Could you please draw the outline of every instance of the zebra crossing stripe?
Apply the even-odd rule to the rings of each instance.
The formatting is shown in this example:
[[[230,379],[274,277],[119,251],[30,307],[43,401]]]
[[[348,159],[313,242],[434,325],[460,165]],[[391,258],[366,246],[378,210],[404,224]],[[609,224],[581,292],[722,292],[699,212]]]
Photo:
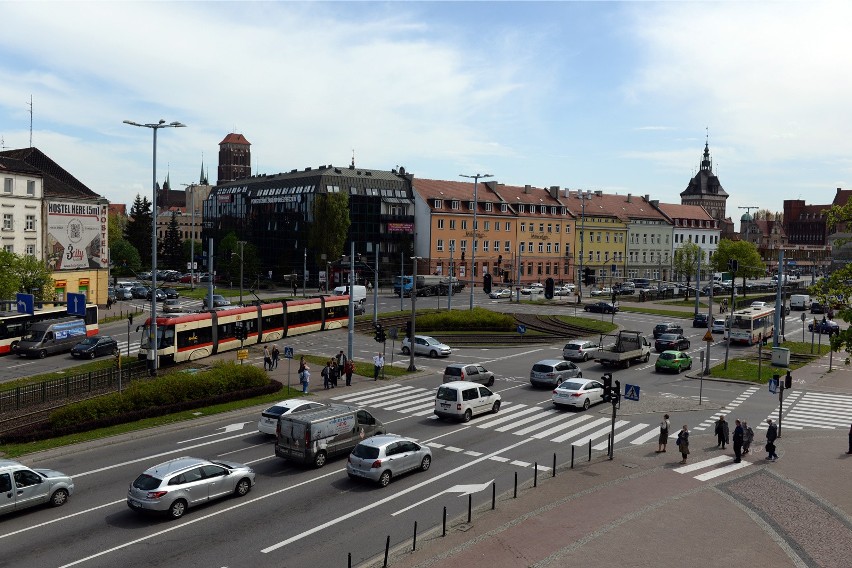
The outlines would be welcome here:
[[[618,442],[634,433],[647,427],[647,424],[638,424],[628,429],[618,433],[614,437],[614,442]],[[608,442],[603,442],[593,446],[593,449],[598,450],[606,449]]]
[[[517,421],[497,429],[498,432],[508,431],[533,421],[536,421],[534,425],[525,428],[513,433],[516,435],[522,435],[528,431],[533,431],[553,423],[558,422],[564,419],[563,412],[551,410],[522,420]],[[542,415],[551,417],[542,419]]]
[[[678,473],[683,474],[702,469],[730,460],[730,457],[726,455],[721,455],[716,457],[680,467],[673,470]]]
[[[415,411],[422,409],[427,409],[421,411],[415,412],[411,412],[411,416],[424,416],[434,414],[434,402],[430,402],[419,406],[410,410]]]
[[[574,419],[533,435],[534,438],[540,439],[545,438],[550,435],[557,432],[571,428],[580,423],[592,418],[590,415],[583,415]]]
[[[590,423],[586,424],[550,440],[556,442],[561,442],[585,432],[611,420],[608,418],[601,418]],[[534,437],[547,437],[541,433],[533,436]]]
[[[602,428],[571,443],[579,445],[585,445],[593,440],[610,434],[612,426],[608,424]],[[626,421],[617,421],[615,424],[615,428],[620,428],[630,422]],[[554,441],[564,441],[562,436],[560,437],[552,440]]]
[[[345,399],[349,402],[352,402],[363,405],[372,405],[374,401],[380,401],[384,400],[389,396],[388,393],[371,393],[364,395],[356,396],[350,399]],[[398,395],[416,392],[412,386],[404,386],[402,387],[398,387],[397,391],[391,394],[390,396],[398,396]]]
[[[659,428],[655,427],[647,432],[641,436],[631,441],[631,444],[636,445],[640,445],[646,443],[651,440],[659,436]]]
[[[424,397],[424,392],[419,392],[412,394],[413,390],[409,393],[403,393],[375,403],[370,404],[374,407],[382,408],[387,406],[414,400],[414,399],[421,400],[434,400],[431,396]]]
[[[516,419],[516,417],[540,411],[540,409],[536,407],[518,408],[522,405],[519,404],[508,413],[504,414],[499,418],[488,421],[481,424],[477,424],[477,427],[482,428],[489,428],[495,425]]]
[[[727,466],[721,467],[693,477],[700,481],[705,481],[737,470],[751,465],[751,462],[743,461],[734,464],[732,460]]]
[[[427,400],[433,403],[435,399],[428,398],[428,399],[421,396],[414,396],[412,400],[404,402],[396,401],[395,405],[386,407],[385,410],[397,410],[400,412],[407,412],[408,408],[418,405],[427,401]]]
[[[395,384],[386,386],[374,388],[359,394],[371,394],[384,391],[397,390],[402,386]],[[351,392],[333,397],[330,398],[333,400],[344,399],[352,396]],[[411,386],[407,388],[412,388]]]

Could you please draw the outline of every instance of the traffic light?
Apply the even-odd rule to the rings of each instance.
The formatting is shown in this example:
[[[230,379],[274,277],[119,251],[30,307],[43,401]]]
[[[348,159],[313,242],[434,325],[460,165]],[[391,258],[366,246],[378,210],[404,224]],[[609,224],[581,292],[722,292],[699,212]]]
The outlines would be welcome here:
[[[611,392],[611,401],[613,405],[619,403],[621,395],[621,389],[619,380],[615,380],[615,385]]]
[[[133,314],[131,313],[132,314],[128,314],[128,325],[131,326],[132,326],[133,322]]]
[[[410,339],[411,341],[412,337],[412,323],[410,320],[406,322],[406,337]]]
[[[593,272],[591,268],[587,267],[583,269],[583,281],[584,285],[590,286],[595,283],[595,278]]]
[[[375,333],[374,338],[376,342],[384,342],[385,340],[385,332],[382,325],[381,324],[377,324],[375,328]]]
[[[242,322],[235,325],[235,338],[239,340],[243,341],[247,339],[247,331]]]
[[[380,328],[379,333],[379,342],[384,343],[386,342],[386,331],[382,328]]]
[[[791,372],[788,370],[786,373],[784,387],[785,385],[785,389],[791,389],[792,387],[792,379]]]
[[[602,377],[603,387],[603,391],[602,400],[605,402],[610,402],[612,399],[612,373],[605,373]]]
[[[492,289],[492,278],[490,273],[486,273],[483,278],[483,290],[486,294],[490,294]]]
[[[547,278],[545,282],[545,298],[549,300],[553,299],[554,295],[554,282],[553,278]]]

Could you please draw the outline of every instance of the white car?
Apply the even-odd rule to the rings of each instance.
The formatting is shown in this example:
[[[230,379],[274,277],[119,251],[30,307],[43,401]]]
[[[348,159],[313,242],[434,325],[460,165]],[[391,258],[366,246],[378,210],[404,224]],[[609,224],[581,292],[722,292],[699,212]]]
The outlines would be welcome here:
[[[604,287],[604,288],[593,290],[591,293],[592,296],[612,296],[613,290],[609,287]]]
[[[506,298],[511,298],[512,294],[512,290],[507,288],[503,288],[505,289],[501,289],[493,290],[488,296],[493,299]]]
[[[501,395],[493,392],[485,386],[475,384],[468,381],[455,381],[442,384],[436,393],[434,412],[440,419],[456,419],[465,422],[469,422],[473,416],[489,412],[495,414],[499,411],[501,403]]]
[[[570,295],[574,293],[574,285],[565,285],[554,288],[554,296],[565,296]]]
[[[301,399],[288,399],[276,403],[262,412],[258,425],[259,432],[269,435],[275,435],[279,417],[290,413],[322,408],[325,404],[306,400]]]
[[[762,301],[753,301],[750,306],[753,309],[762,309],[766,307],[766,302]]]
[[[556,407],[569,406],[580,408],[587,409],[592,405],[603,401],[602,397],[603,393],[603,384],[596,380],[579,378],[567,380],[558,386],[553,390],[552,401]]]
[[[711,331],[713,333],[725,333],[726,329],[726,319],[714,319],[712,324]]]
[[[521,288],[520,293],[523,295],[528,295],[541,293],[542,295],[544,292],[544,286],[539,283],[531,283]]]
[[[415,355],[427,355],[432,358],[439,357],[445,357],[451,355],[452,351],[450,347],[435,339],[429,336],[421,336],[417,335],[414,339],[414,351]],[[411,353],[411,340],[407,337],[403,340],[401,349],[403,354],[407,355]]]

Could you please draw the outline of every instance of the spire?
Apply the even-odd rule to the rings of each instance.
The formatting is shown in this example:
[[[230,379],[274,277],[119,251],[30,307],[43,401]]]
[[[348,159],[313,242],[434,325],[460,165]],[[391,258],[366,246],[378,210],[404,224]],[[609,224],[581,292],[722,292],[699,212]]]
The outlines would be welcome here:
[[[355,166],[355,151],[353,148],[352,153],[352,157],[351,161],[350,168],[354,168]]]
[[[163,188],[164,191],[168,191],[171,189],[170,182],[170,174],[167,170],[167,175],[164,183]]]
[[[705,147],[702,160],[700,169],[703,171],[708,171],[709,173],[712,169],[712,162],[710,158],[709,145],[709,141],[705,141]]]
[[[200,174],[199,183],[201,185],[208,185],[208,181],[205,175],[204,165],[203,158],[203,154],[202,152],[202,157]]]

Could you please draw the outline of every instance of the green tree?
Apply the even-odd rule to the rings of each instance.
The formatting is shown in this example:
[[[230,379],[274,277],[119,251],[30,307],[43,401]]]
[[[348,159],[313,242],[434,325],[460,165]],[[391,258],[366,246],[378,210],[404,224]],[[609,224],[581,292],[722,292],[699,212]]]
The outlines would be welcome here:
[[[819,280],[809,288],[809,294],[821,303],[834,307],[837,316],[846,321],[852,321],[852,305],[850,301],[852,297],[852,264],[845,264],[827,276]],[[843,206],[835,205],[826,211],[827,225],[830,233],[838,232],[847,233],[852,225],[852,199]],[[832,350],[838,351],[843,350],[846,354],[845,363],[849,366],[852,349],[852,329],[848,328],[830,338]],[[836,249],[843,248],[850,242],[850,238],[840,238],[835,240],[834,245]]]
[[[150,266],[152,261],[152,249],[151,245],[153,224],[152,206],[151,202],[137,194],[136,198],[131,208],[130,217],[125,229],[125,238],[138,252],[143,266]]]
[[[139,253],[133,245],[127,240],[121,239],[117,241],[110,241],[110,251],[111,259],[116,268],[117,273],[124,275],[133,274],[141,270],[141,261]]]
[[[310,248],[315,252],[317,265],[324,266],[321,255],[325,254],[328,261],[338,259],[344,252],[344,247],[351,222],[349,212],[349,196],[344,193],[330,193],[316,196],[313,206],[313,223],[308,239]]]
[[[181,242],[183,263],[184,262],[183,266],[186,266],[186,262],[192,261],[192,239],[187,239]],[[202,242],[198,240],[195,241],[194,251],[196,255],[200,255],[202,252]]]
[[[19,291],[33,294],[36,301],[44,300],[52,298],[54,281],[50,270],[45,262],[29,255],[24,255],[17,257],[15,264],[16,272],[19,279]]]
[[[0,250],[0,299],[14,300],[16,293],[20,291],[20,280],[16,273],[15,268],[17,258],[15,254],[8,252],[4,250]]]
[[[738,263],[738,268],[734,277],[742,277],[742,290],[745,290],[746,278],[756,278],[765,276],[766,268],[755,245],[747,241],[734,241],[727,239],[721,239],[716,251],[711,260],[711,265],[716,272],[730,272],[729,261],[735,259]]]
[[[687,289],[689,290],[692,276],[696,274],[700,260],[703,264],[705,260],[705,251],[696,244],[691,242],[686,242],[675,251],[673,261],[673,269],[678,278],[686,278]]]
[[[164,237],[160,242],[160,250],[163,266],[170,269],[177,270],[182,270],[185,264],[182,264],[183,260],[183,253],[182,244],[177,217],[177,212],[173,211]]]

